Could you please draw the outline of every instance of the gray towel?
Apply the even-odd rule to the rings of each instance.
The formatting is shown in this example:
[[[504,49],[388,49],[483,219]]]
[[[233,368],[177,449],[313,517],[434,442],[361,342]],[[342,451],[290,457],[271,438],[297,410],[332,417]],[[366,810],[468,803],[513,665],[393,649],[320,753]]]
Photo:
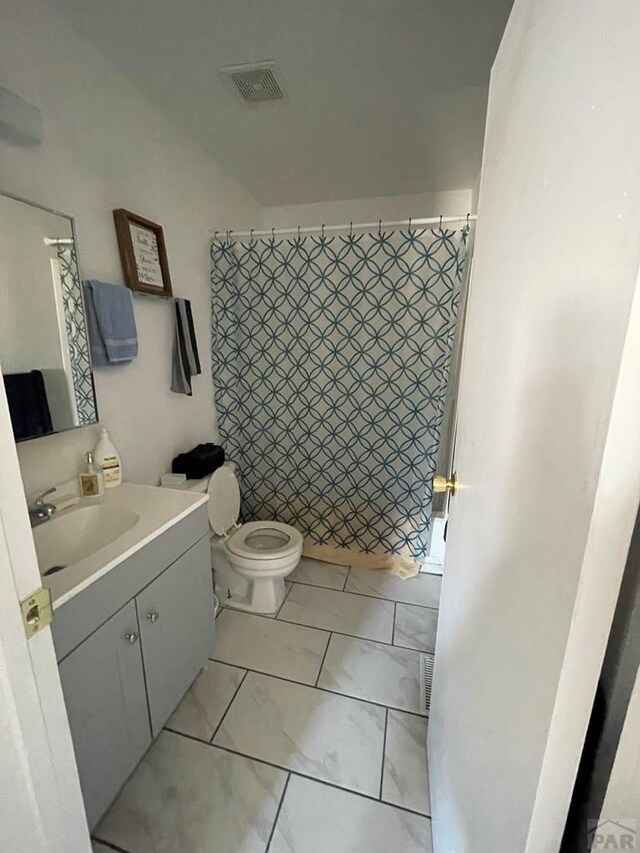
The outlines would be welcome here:
[[[190,301],[176,297],[175,302],[175,325],[172,367],[172,374],[171,391],[192,396],[191,376],[200,374],[201,370]]]
[[[85,302],[93,366],[107,366],[129,362],[137,356],[138,350],[137,333],[130,290],[122,285],[116,285],[95,281],[84,281]]]

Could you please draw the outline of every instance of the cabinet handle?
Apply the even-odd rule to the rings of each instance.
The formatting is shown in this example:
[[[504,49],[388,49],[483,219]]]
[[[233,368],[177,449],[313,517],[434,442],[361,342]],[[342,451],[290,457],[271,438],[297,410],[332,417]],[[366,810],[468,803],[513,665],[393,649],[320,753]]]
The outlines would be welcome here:
[[[153,624],[157,622],[159,618],[159,616],[158,612],[152,611],[148,613],[147,614],[147,619]]]
[[[126,634],[125,637],[129,644],[135,644],[137,641],[139,636],[137,632],[134,631]]]

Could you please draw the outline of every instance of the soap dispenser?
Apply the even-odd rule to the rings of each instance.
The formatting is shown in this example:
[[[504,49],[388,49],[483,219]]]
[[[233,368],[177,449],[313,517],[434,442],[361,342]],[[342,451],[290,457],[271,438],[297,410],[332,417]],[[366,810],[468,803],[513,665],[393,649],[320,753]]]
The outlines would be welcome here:
[[[80,492],[83,497],[98,497],[104,494],[105,489],[103,475],[94,465],[92,452],[87,452],[86,457],[87,465],[87,469],[79,475],[80,487]]]

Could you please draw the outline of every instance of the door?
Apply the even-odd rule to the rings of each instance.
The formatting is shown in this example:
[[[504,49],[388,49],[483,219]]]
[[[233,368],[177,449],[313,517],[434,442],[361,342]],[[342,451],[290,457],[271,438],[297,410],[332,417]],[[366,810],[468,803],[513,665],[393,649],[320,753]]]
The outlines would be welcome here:
[[[637,508],[640,489],[640,306],[637,292],[640,255],[640,4],[613,0],[603,4],[551,0],[516,0],[492,74],[474,256],[460,388],[456,465],[462,488],[452,501],[443,580],[428,740],[435,853],[554,853],[558,849]]]
[[[143,591],[136,598],[139,619],[152,730],[155,738],[208,658],[214,619],[209,537],[205,536],[184,554]]]
[[[89,637],[60,663],[59,667],[88,821],[91,828],[96,824],[118,792],[124,781],[132,771],[151,741],[140,641],[135,603],[131,601]]]
[[[2,835],[1,848],[16,853],[90,853],[89,837],[50,628],[46,627],[28,641],[22,623],[19,601],[41,585],[3,383],[0,382],[0,579],[0,824]]]

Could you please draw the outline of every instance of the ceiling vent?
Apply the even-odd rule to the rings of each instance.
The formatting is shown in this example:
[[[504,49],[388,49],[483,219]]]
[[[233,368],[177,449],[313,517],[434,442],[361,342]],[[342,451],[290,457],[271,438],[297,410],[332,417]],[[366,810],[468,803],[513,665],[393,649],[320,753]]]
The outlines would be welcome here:
[[[285,98],[280,73],[276,63],[270,60],[261,62],[220,68],[219,72],[223,77],[234,93],[247,103],[254,104],[281,100]]]

